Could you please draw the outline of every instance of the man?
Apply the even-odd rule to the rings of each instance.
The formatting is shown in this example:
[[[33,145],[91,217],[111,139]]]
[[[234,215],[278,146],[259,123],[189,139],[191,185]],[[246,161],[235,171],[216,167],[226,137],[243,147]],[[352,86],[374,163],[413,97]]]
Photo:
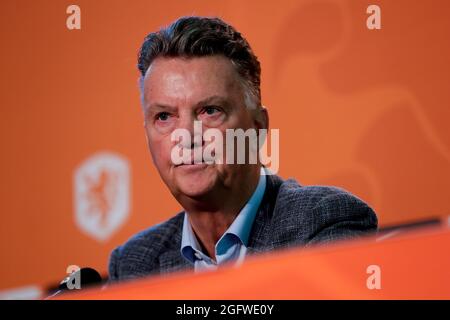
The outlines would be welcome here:
[[[250,254],[294,246],[305,246],[359,236],[377,229],[377,219],[372,209],[359,199],[343,190],[331,187],[301,186],[294,180],[284,181],[276,175],[268,175],[261,163],[195,162],[192,156],[180,163],[175,163],[172,159],[174,147],[190,151],[207,148],[208,142],[194,132],[194,121],[200,121],[203,129],[214,128],[225,134],[226,129],[268,129],[268,115],[266,109],[261,106],[260,91],[260,65],[246,40],[233,27],[216,18],[186,17],[178,20],[167,28],[147,36],[139,53],[138,66],[141,73],[141,90],[147,140],[153,161],[162,179],[184,210],[169,220],[139,233],[112,252],[109,266],[110,280],[120,280],[187,269],[197,271],[214,268],[223,264],[239,263]],[[172,133],[178,129],[184,129],[194,137],[192,142],[172,139]]]

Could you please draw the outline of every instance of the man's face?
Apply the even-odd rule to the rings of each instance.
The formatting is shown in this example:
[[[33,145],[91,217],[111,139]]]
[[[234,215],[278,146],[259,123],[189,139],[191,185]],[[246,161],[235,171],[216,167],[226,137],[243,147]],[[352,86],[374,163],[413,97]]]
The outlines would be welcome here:
[[[256,120],[255,111],[247,109],[245,104],[244,93],[239,77],[230,60],[221,56],[209,56],[211,57],[181,58],[156,58],[147,71],[143,86],[143,103],[146,133],[149,147],[154,163],[165,183],[176,198],[184,196],[195,198],[200,198],[214,192],[221,192],[227,189],[234,188],[247,181],[250,176],[260,169],[256,165],[228,164],[193,164],[175,165],[171,159],[171,152],[177,142],[171,139],[172,132],[176,129],[187,129],[194,139],[194,121],[202,121],[203,132],[209,128],[215,128],[221,131],[225,140],[225,130],[239,128],[246,130],[250,128],[260,128],[266,126]],[[204,149],[206,143],[202,141],[203,146],[196,146]]]

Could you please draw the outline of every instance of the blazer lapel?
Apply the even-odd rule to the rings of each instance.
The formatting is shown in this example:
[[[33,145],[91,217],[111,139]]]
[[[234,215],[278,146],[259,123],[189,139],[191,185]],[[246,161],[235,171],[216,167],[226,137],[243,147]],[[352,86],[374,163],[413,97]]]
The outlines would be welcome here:
[[[184,219],[180,218],[181,224],[176,230],[177,230],[173,237],[173,241],[168,249],[159,256],[159,265],[160,273],[167,273],[182,270],[189,269],[193,269],[193,265],[190,263],[182,256],[180,251],[181,247],[182,231],[182,225]],[[180,217],[184,217],[184,211],[182,216]]]
[[[159,256],[160,268],[160,272],[161,274],[190,269],[193,269],[193,265],[183,258],[181,254],[179,249],[175,250],[167,251]]]
[[[273,248],[273,244],[267,240],[271,229],[270,225],[279,188],[283,181],[281,178],[275,175],[267,175],[266,188],[264,196],[252,227],[247,248],[247,254],[252,254],[272,250]]]

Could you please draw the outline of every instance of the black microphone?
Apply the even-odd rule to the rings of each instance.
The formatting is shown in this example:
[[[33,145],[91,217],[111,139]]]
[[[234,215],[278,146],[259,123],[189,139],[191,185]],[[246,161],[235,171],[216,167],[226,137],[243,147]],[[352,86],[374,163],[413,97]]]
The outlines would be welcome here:
[[[94,268],[84,267],[72,273],[62,280],[59,285],[57,290],[45,299],[51,298],[62,293],[77,290],[85,289],[92,286],[102,284],[103,280],[101,276]]]

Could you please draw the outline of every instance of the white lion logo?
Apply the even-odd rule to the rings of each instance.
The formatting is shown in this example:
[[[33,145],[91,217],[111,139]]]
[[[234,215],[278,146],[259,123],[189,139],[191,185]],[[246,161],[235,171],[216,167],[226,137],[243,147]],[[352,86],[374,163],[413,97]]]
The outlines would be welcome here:
[[[104,152],[95,154],[86,160],[75,170],[74,177],[74,200],[75,218],[77,226],[84,232],[98,240],[103,241],[107,240],[124,222],[128,216],[129,212],[129,197],[130,173],[128,162],[126,159],[119,155],[108,152]]]

